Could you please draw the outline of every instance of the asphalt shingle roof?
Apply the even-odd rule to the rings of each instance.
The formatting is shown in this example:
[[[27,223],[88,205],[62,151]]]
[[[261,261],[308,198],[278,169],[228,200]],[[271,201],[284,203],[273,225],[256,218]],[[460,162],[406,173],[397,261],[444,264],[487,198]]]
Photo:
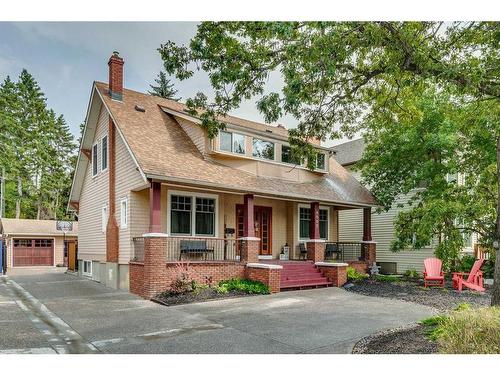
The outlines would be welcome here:
[[[56,230],[56,220],[44,220],[24,219],[2,218],[0,222],[1,233],[8,235],[14,234],[18,235],[23,234],[30,235],[52,235],[63,236],[63,232]],[[73,222],[73,230],[65,234],[68,236],[76,236],[78,233],[78,222]]]

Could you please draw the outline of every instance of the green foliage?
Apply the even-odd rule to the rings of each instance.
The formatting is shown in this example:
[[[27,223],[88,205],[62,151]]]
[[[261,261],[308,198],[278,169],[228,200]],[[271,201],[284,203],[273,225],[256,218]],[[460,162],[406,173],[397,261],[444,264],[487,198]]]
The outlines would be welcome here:
[[[476,260],[475,256],[471,255],[465,255],[461,257],[459,265],[457,270],[460,272],[469,272],[471,269]]]
[[[447,318],[438,323],[439,331],[436,335],[440,352],[447,354],[498,354],[500,349],[500,307],[489,307],[491,308],[467,309],[462,309],[451,314]]]
[[[425,334],[430,340],[435,341],[439,339],[443,335],[445,331],[444,326],[446,322],[450,319],[450,315],[438,315],[422,320],[421,322],[426,328]],[[471,306],[466,303],[460,303],[453,311],[463,311],[470,310]]]
[[[403,277],[404,276],[408,278],[419,278],[421,276],[419,272],[414,269],[408,269],[403,273]]]
[[[0,86],[0,169],[5,167],[6,177],[6,202],[5,217],[49,219],[73,218],[66,213],[73,168],[74,169],[76,144],[63,117],[47,107],[46,99],[37,82],[31,74],[24,69],[15,83],[8,76]]]
[[[401,281],[401,277],[396,275],[385,275],[379,274],[374,276],[375,280],[381,282],[394,282]]]
[[[351,267],[347,267],[347,279],[350,281],[360,281],[368,278],[370,276],[367,274],[365,274],[357,272],[355,268]]]
[[[269,288],[264,284],[260,282],[251,280],[234,278],[233,279],[225,280],[221,281],[216,288],[217,291],[224,294],[234,290],[244,292],[250,294],[269,294]]]
[[[149,94],[171,100],[179,101],[181,99],[175,97],[178,91],[174,88],[174,84],[167,78],[165,73],[161,71],[158,76],[155,80],[156,85],[150,85],[151,91],[150,89]]]

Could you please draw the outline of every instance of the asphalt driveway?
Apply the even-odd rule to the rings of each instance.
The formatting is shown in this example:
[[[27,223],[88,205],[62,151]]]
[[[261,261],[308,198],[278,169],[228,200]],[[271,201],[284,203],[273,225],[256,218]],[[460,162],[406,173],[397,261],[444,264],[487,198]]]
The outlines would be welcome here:
[[[353,294],[338,288],[329,288],[286,292],[273,295],[231,299],[171,307],[165,307],[136,297],[126,292],[110,289],[88,279],[66,274],[60,269],[16,270],[0,280],[0,353],[265,353],[348,353],[359,339],[378,331],[411,323],[434,314],[433,309],[416,304]]]

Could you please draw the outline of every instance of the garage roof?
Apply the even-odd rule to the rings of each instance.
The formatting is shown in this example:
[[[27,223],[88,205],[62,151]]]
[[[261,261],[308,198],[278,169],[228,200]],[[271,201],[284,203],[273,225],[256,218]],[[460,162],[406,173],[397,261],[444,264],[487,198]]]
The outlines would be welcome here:
[[[62,236],[63,232],[56,229],[56,220],[44,220],[22,219],[14,219],[4,218],[0,220],[0,233],[7,235],[39,235]],[[73,230],[66,233],[66,236],[77,236],[78,232],[78,222],[73,222]]]

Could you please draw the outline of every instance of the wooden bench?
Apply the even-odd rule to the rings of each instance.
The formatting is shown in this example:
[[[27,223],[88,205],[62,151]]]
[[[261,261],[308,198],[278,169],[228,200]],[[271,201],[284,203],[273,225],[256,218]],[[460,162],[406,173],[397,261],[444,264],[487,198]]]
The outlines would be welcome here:
[[[325,259],[329,259],[333,254],[337,254],[337,259],[339,259],[343,260],[343,253],[338,244],[336,243],[326,243],[325,248]]]
[[[207,258],[207,254],[212,254],[212,260],[214,260],[214,249],[207,247],[207,243],[206,240],[180,240],[180,247],[179,262],[182,258],[183,254],[192,255],[192,254],[197,255],[202,255],[205,261]]]

